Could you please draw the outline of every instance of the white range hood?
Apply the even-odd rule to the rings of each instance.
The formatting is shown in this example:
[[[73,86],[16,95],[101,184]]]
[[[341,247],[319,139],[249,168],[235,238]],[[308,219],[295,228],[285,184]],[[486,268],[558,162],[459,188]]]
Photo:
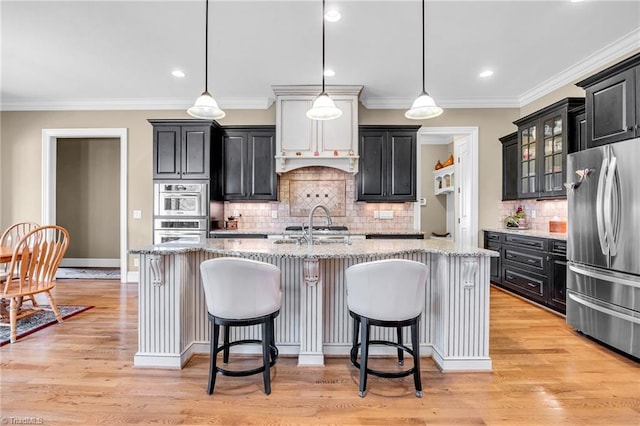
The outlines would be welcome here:
[[[344,113],[337,119],[325,121],[312,120],[306,117],[306,113],[311,107],[313,101],[321,91],[321,86],[306,86],[274,85],[272,88],[276,96],[276,169],[279,174],[300,168],[314,166],[333,167],[349,173],[358,173],[358,98],[363,86],[326,86],[326,91],[335,103]]]

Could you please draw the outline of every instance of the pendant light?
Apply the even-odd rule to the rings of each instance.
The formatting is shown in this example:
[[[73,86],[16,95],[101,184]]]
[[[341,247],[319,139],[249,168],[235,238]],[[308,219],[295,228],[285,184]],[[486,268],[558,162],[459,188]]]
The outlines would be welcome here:
[[[316,120],[329,120],[338,118],[342,115],[342,111],[336,107],[333,101],[325,91],[325,77],[324,73],[325,69],[325,0],[323,0],[322,3],[322,77],[322,91],[318,97],[313,101],[311,109],[307,111],[306,116],[311,119]]]
[[[198,118],[215,120],[225,118],[225,112],[219,108],[217,103],[213,98],[208,91],[208,29],[209,15],[208,11],[209,9],[208,0],[206,0],[206,10],[205,14],[206,18],[205,29],[205,91],[196,100],[193,106],[188,109],[187,113],[193,117]]]
[[[406,118],[417,120],[427,119],[437,117],[443,113],[443,109],[437,106],[433,98],[425,91],[425,0],[422,0],[422,85],[422,92],[413,103],[411,109],[404,114]]]

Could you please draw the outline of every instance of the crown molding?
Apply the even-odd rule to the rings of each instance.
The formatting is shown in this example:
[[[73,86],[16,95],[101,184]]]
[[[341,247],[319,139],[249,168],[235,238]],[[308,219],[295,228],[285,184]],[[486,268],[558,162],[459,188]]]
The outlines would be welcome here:
[[[504,98],[436,98],[436,103],[443,108],[461,109],[466,108],[520,108],[519,101],[517,98],[502,97]],[[361,103],[368,109],[409,109],[416,98],[378,98],[362,96]]]
[[[0,111],[61,111],[84,110],[185,110],[193,104],[194,99],[179,98],[171,99],[79,99],[57,100],[50,99],[18,100],[3,99],[0,104]],[[264,98],[229,98],[217,100],[222,109],[267,109],[274,103],[274,99],[270,97]]]
[[[608,45],[591,55],[522,94],[519,98],[519,106],[522,107],[562,87],[586,77],[597,70],[614,62],[624,56],[640,49],[640,28],[638,28]]]

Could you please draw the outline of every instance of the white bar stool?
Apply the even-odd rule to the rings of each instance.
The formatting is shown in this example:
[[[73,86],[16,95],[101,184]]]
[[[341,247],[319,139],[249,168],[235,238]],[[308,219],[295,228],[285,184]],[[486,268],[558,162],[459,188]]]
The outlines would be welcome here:
[[[211,327],[210,346],[210,360],[208,394],[213,394],[217,373],[230,376],[247,376],[263,372],[265,394],[271,394],[270,369],[275,364],[278,357],[278,351],[275,345],[274,330],[274,320],[279,314],[282,296],[280,288],[280,271],[278,267],[267,263],[241,258],[217,258],[202,262],[200,266],[209,319]],[[229,349],[233,346],[250,343],[262,343],[263,364],[259,367],[245,370],[228,370],[217,366],[217,354],[223,350],[223,363],[229,363]],[[261,323],[262,339],[248,339],[229,342],[230,328],[238,326],[249,326]],[[218,348],[220,325],[224,328],[224,344]]]
[[[425,285],[428,269],[426,265],[418,262],[400,259],[390,259],[357,264],[346,269],[347,302],[350,315],[354,320],[353,343],[350,355],[351,362],[360,372],[359,397],[366,397],[367,374],[371,374],[382,378],[398,378],[413,374],[416,397],[422,397],[422,388],[420,374],[419,333],[419,323],[424,306],[425,292]],[[367,367],[370,344],[396,347],[398,351],[398,365],[404,365],[403,353],[406,352],[413,356],[413,368],[398,372],[386,372],[374,370]],[[398,341],[370,340],[370,325],[396,328]],[[402,327],[411,326],[411,335],[412,349],[403,344]],[[357,362],[357,356],[360,348],[360,363]],[[362,336],[359,343],[359,331]]]

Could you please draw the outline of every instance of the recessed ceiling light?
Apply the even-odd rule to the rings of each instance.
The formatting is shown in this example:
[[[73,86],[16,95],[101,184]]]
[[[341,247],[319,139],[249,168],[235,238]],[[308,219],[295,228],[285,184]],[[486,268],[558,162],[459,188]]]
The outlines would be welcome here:
[[[174,77],[183,78],[185,77],[185,73],[183,71],[179,70],[175,70],[171,72]]]
[[[330,69],[325,69],[324,74],[324,76],[328,77],[332,77],[335,76],[335,71]]]
[[[341,19],[341,15],[339,11],[335,9],[331,9],[326,12],[325,17],[326,21],[331,22],[336,22],[340,20]]]
[[[489,69],[482,71],[479,75],[479,77],[484,78],[486,78],[491,76],[495,73],[491,70],[487,70]]]
[[[584,0],[571,0],[571,2],[576,3],[581,2]]]

